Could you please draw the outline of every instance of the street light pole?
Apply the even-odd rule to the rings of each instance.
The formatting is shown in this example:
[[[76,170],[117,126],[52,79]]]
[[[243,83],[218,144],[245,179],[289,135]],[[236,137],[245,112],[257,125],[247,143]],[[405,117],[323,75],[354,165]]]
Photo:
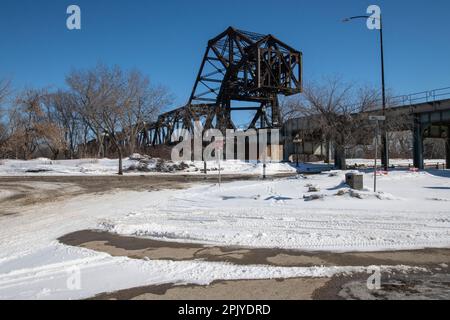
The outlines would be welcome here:
[[[383,23],[381,13],[380,16],[380,37],[381,59],[382,85],[382,113],[385,118],[386,115],[386,103],[385,80],[384,56],[383,28]],[[386,128],[385,123],[383,123],[382,132],[382,163],[386,172],[389,168],[389,149],[387,136],[387,132]]]
[[[375,148],[374,167],[374,191],[376,194],[377,190],[377,175],[378,167],[377,169],[378,151],[378,144],[379,126],[379,122],[377,121],[376,129],[375,134]]]
[[[385,118],[386,115],[386,100],[385,79],[384,56],[383,28],[382,17],[380,13],[379,22],[380,20],[380,39],[381,61],[382,99],[382,113]],[[388,171],[389,167],[389,152],[388,145],[387,132],[385,124],[383,124],[381,137],[382,141],[382,163],[385,171]],[[378,19],[367,15],[361,16],[356,16],[344,19],[343,22],[348,22],[355,19]]]
[[[377,174],[378,168],[377,164],[378,156],[378,138],[379,134],[380,122],[384,122],[387,118],[384,116],[369,116],[369,121],[374,122],[376,123],[375,134],[375,148],[374,167],[374,192],[377,192]]]

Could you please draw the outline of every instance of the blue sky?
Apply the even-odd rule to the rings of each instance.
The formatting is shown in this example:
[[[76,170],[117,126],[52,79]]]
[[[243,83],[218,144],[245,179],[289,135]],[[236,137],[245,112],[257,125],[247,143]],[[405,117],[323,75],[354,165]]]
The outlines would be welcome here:
[[[345,24],[340,21],[347,16],[364,14],[368,5],[377,4],[382,6],[385,32],[386,76],[387,86],[399,94],[450,86],[450,2],[446,0],[407,0],[383,1],[347,0],[343,1],[321,0],[292,0],[278,1],[256,0],[230,0],[226,1],[200,0],[183,1],[179,0],[70,0],[0,0],[0,77],[12,76],[16,88],[29,87],[64,87],[64,75],[73,68],[86,68],[101,62],[120,65],[126,68],[137,68],[149,76],[153,82],[169,87],[176,98],[176,104],[184,104],[190,93],[208,40],[231,25],[241,29],[263,33],[270,33],[304,53],[305,80],[318,79],[324,76],[340,75],[347,80],[377,86],[380,82],[378,33],[367,29],[363,20]],[[66,7],[71,4],[80,5],[82,12],[82,31],[70,31],[66,29]]]

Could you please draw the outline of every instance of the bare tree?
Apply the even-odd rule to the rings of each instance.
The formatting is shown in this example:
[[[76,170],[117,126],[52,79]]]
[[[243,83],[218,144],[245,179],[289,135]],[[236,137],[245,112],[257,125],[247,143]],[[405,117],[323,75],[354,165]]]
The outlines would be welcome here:
[[[443,139],[435,139],[429,138],[424,140],[424,157],[427,159],[445,159],[446,155],[446,141]]]
[[[40,107],[40,103],[41,93],[36,90],[26,90],[18,95],[9,113],[10,125],[11,131],[9,144],[16,154],[16,158],[20,157],[26,160],[37,150],[39,137],[36,126],[38,120],[42,115],[42,111]]]
[[[126,81],[122,89],[120,105],[121,105],[121,110],[118,121],[119,121],[123,130],[128,148],[128,152],[131,154],[135,152],[137,139],[138,134],[144,130],[147,124],[155,121],[162,108],[170,103],[172,99],[166,88],[159,86],[152,86],[148,78],[144,76],[138,71],[134,70],[126,74]]]
[[[84,156],[89,146],[96,146],[98,156],[105,155],[106,149],[119,155],[119,174],[123,174],[122,161],[124,154],[136,152],[137,137],[147,125],[155,120],[161,109],[172,100],[166,88],[151,85],[149,79],[136,70],[123,72],[119,67],[108,67],[100,64],[87,71],[74,70],[66,78],[70,90],[50,93],[44,90],[25,90],[17,95],[5,119],[9,123],[3,123],[0,117],[0,146],[2,154],[12,154],[17,158],[27,159],[38,152],[51,153],[52,158],[58,158],[63,151],[66,158],[76,157],[80,145]],[[0,81],[0,105],[6,99],[10,87],[8,81]]]
[[[66,80],[79,102],[79,111],[83,118],[97,137],[100,146],[103,146],[103,141],[105,137],[109,138],[115,146],[119,156],[119,167],[118,174],[123,175],[122,160],[123,154],[118,135],[120,131],[119,118],[120,108],[119,104],[123,85],[123,76],[122,72],[118,67],[110,68],[103,65],[97,65],[95,68],[87,71],[72,71],[66,79]]]
[[[72,71],[66,78],[66,81],[76,101],[77,111],[80,116],[83,123],[88,129],[85,132],[83,141],[86,147],[91,132],[99,144],[97,152],[97,156],[100,157],[102,151],[101,146],[103,145],[104,133],[98,125],[92,118],[95,113],[94,111],[101,105],[106,103],[108,92],[105,84],[106,80],[100,78],[105,68],[103,65],[99,65],[95,68],[87,71],[77,70]]]
[[[351,116],[356,110],[352,108],[352,104],[350,100],[350,94],[353,86],[347,84],[343,84],[340,79],[336,78],[327,80],[326,84],[320,85],[312,83],[305,87],[302,106],[304,113],[309,116],[314,116],[320,127],[325,141],[334,143],[335,151],[335,164],[338,168],[345,169],[345,146],[351,136],[351,123],[353,120]]]
[[[298,95],[291,97],[287,98],[283,98],[280,102],[280,108],[282,123],[284,123],[289,120],[299,118],[303,116],[305,116],[304,103],[304,102],[299,95]]]
[[[8,131],[6,123],[4,121],[4,114],[5,112],[3,108],[3,104],[6,100],[10,93],[10,81],[8,80],[0,79],[0,157],[3,154],[7,143],[8,137]]]
[[[44,110],[46,114],[47,119],[51,122],[63,132],[64,143],[61,145],[65,147],[62,151],[66,152],[64,157],[73,159],[77,152],[78,145],[82,143],[83,131],[82,119],[79,113],[76,98],[71,93],[59,90],[57,92],[45,95],[43,99]]]
[[[9,95],[10,95],[11,91],[11,81],[9,80],[4,79],[0,79],[0,108],[1,106]]]
[[[74,95],[78,101],[79,111],[82,118],[88,125],[97,138],[100,148],[104,145],[104,140],[111,142],[119,157],[119,175],[123,175],[122,160],[125,152],[134,152],[136,147],[136,140],[138,133],[142,131],[148,123],[154,119],[162,107],[170,101],[170,96],[165,88],[150,86],[149,80],[137,71],[125,72],[120,67],[109,67],[99,64],[95,68],[85,71],[76,70],[71,72],[66,79]]]
[[[14,153],[16,158],[21,157],[28,160],[38,149],[47,148],[52,153],[52,157],[55,158],[59,155],[60,150],[64,148],[63,129],[58,126],[53,120],[50,114],[46,113],[43,107],[43,98],[46,94],[45,91],[29,89],[22,92],[18,95],[12,107],[9,112],[9,122],[10,132],[8,142],[10,151]]]
[[[6,155],[6,150],[9,136],[8,134],[8,130],[6,126],[3,122],[0,122],[0,158],[4,158]]]
[[[353,84],[347,83],[338,77],[324,79],[326,80],[320,84],[312,82],[306,85],[304,89],[304,94],[294,99],[290,99],[284,109],[286,115],[297,117],[299,116],[311,118],[311,123],[315,123],[306,130],[320,131],[322,138],[327,144],[333,144],[335,151],[335,164],[337,168],[344,169],[346,168],[345,154],[347,149],[367,141],[368,134],[370,127],[362,112],[373,109],[377,99],[377,92],[368,88],[363,88],[357,89]]]

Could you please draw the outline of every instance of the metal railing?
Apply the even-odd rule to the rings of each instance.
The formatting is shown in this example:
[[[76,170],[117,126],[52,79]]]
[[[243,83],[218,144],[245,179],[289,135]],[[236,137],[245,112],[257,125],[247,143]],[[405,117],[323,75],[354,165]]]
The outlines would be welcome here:
[[[391,97],[386,97],[386,109],[391,109],[404,107],[408,107],[419,104],[424,103],[429,103],[436,102],[442,100],[450,99],[450,86],[442,88],[419,92],[410,94]],[[373,101],[370,106],[363,106],[359,103],[352,104],[348,105],[349,110],[359,110],[355,113],[358,113],[362,111],[371,112],[382,110],[382,98]]]
[[[450,99],[450,87],[446,87],[444,88],[435,89],[433,90],[420,92],[407,95],[398,96],[388,99],[388,107],[392,108],[396,107],[409,106],[417,104],[424,103],[435,102],[441,100]],[[381,105],[381,99],[380,102]]]
[[[441,88],[404,95],[401,95],[387,98],[387,109],[394,108],[408,107],[414,105],[424,103],[429,103],[438,101],[443,100],[450,99],[450,87]],[[366,111],[377,111],[382,109],[382,99],[378,99],[373,103],[373,107]],[[238,129],[245,129],[250,123],[246,124],[242,124],[238,126]],[[354,104],[350,107],[360,107],[360,104]]]

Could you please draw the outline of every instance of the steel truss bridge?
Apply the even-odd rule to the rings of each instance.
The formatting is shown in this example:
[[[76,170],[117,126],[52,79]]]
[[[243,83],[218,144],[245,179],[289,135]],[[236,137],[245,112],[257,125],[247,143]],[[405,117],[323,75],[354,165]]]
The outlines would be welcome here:
[[[160,115],[156,122],[148,125],[138,138],[138,142],[141,147],[146,147],[171,143],[171,137],[175,130],[184,129],[192,133],[196,121],[200,121],[205,130],[215,128],[223,132],[227,129],[237,129],[232,119],[232,112],[253,111],[254,116],[246,129],[278,128],[282,127],[278,95],[288,96],[297,94],[302,92],[302,53],[294,49],[271,35],[264,35],[240,30],[230,27],[225,31],[209,41],[191,94],[188,103],[182,107]],[[243,102],[253,106],[235,106],[232,102]]]

